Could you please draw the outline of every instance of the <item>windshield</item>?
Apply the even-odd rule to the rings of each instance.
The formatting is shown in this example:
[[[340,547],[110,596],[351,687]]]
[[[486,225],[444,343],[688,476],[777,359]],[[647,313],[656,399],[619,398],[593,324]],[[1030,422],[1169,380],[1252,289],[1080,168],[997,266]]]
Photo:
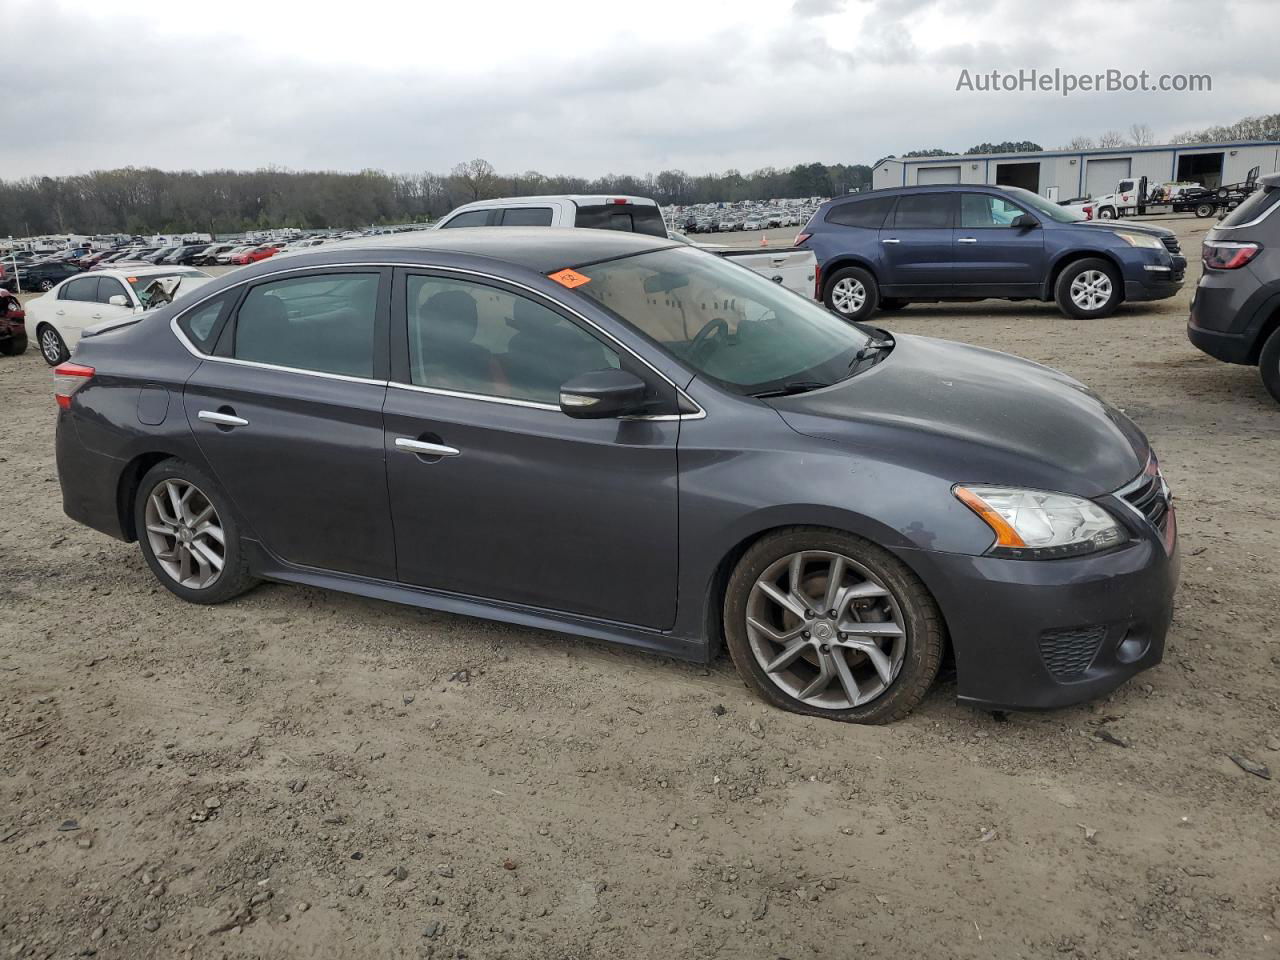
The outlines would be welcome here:
[[[1057,222],[1066,223],[1083,221],[1087,218],[1081,213],[1070,210],[1046,199],[1037,194],[1022,188],[1015,188],[1006,187],[1005,190],[1018,202],[1031,208],[1041,215]]]
[[[576,268],[590,281],[576,288],[629,323],[701,374],[743,394],[765,393],[802,383],[812,389],[848,377],[860,350],[870,342],[868,335],[809,300],[746,268],[691,247],[671,248]]]

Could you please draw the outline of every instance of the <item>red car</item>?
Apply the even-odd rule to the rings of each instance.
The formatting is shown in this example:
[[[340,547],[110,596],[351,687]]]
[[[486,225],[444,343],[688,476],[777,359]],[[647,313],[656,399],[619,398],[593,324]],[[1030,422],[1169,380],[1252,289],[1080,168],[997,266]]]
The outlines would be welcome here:
[[[20,354],[26,350],[28,342],[25,325],[25,313],[16,297],[5,290],[0,288],[0,355],[10,356]]]
[[[253,263],[269,258],[279,251],[279,247],[273,243],[265,243],[247,252],[232,258],[232,262],[239,265],[245,265]]]

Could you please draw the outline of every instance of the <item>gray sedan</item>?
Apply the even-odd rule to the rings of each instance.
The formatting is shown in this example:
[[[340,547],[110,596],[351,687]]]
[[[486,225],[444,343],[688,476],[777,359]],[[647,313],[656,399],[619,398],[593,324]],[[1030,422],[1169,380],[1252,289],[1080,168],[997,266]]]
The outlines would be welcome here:
[[[705,663],[725,644],[743,679],[765,700],[788,709],[843,721],[886,722],[903,716],[924,698],[945,659],[954,658],[959,699],[989,708],[1051,707],[1102,694],[1161,659],[1178,573],[1174,512],[1153,451],[1136,426],[1073,379],[1028,361],[968,346],[851,324],[748,270],[667,239],[613,231],[479,228],[358,239],[236,271],[159,310],[86,331],[72,359],[54,370],[58,402],[57,459],[66,512],[75,520],[139,546],[156,579],[182,600],[225,602],[263,579],[304,584],[621,643]]]

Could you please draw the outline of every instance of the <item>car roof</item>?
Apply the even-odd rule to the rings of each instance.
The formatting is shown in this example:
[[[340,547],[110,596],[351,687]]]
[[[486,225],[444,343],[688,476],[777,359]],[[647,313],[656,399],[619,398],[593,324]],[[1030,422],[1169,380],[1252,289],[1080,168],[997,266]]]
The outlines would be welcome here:
[[[143,277],[155,274],[162,275],[171,275],[178,270],[194,270],[194,268],[157,265],[153,266],[149,265],[144,267],[121,269],[109,267],[93,271],[86,275],[114,277],[118,279],[126,279],[130,277]]]
[[[497,198],[474,201],[461,205],[449,213],[453,213],[463,209],[476,209],[542,202],[563,201],[571,201],[579,205],[604,205],[620,200],[636,205],[657,206],[654,199],[622,194],[608,194],[606,195],[540,195]]]
[[[583,265],[678,246],[668,238],[616,230],[564,227],[474,227],[436,230],[365,237],[326,244],[314,251],[298,251],[287,256],[331,257],[336,254],[361,250],[380,252],[398,250],[428,253],[435,252],[473,255],[508,262],[543,273],[567,267]]]

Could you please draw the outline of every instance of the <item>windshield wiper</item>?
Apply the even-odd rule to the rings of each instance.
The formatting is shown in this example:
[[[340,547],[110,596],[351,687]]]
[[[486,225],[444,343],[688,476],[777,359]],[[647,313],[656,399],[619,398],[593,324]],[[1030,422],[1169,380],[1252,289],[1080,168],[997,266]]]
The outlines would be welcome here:
[[[778,397],[802,393],[831,386],[828,382],[809,380],[787,381],[780,387],[749,394],[753,397],[758,398]]]
[[[856,364],[875,356],[879,353],[893,348],[895,344],[894,338],[887,334],[884,338],[876,339],[871,339],[855,353],[848,366],[851,370]]]

